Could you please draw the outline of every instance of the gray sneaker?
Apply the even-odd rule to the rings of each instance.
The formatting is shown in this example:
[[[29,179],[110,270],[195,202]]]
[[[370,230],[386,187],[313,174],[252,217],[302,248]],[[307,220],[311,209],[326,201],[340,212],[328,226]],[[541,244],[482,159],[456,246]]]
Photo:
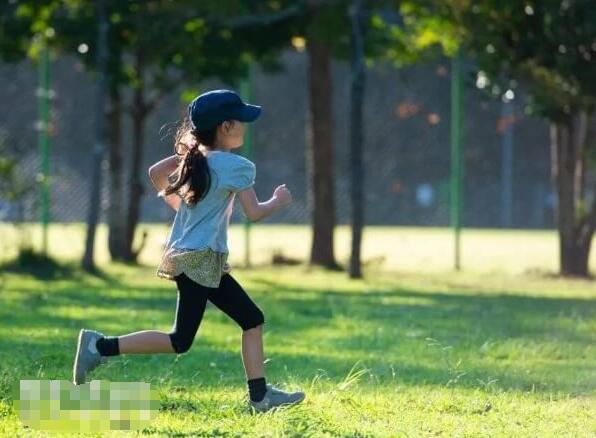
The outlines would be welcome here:
[[[267,383],[267,391],[263,400],[256,402],[249,399],[250,404],[257,412],[264,412],[279,406],[292,405],[297,404],[304,400],[305,396],[305,393],[300,391],[296,392],[285,392]]]
[[[101,333],[93,330],[81,329],[79,334],[76,354],[74,363],[73,374],[73,381],[75,385],[83,384],[85,381],[87,373],[91,371],[100,365],[108,361],[108,357],[100,355],[96,347],[96,341],[105,335]]]

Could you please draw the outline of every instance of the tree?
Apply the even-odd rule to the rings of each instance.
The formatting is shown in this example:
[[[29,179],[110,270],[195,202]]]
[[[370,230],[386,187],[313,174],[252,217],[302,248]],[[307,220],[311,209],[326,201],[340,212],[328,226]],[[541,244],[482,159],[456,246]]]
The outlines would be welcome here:
[[[309,126],[309,140],[307,146],[307,168],[309,176],[312,202],[311,206],[313,232],[310,255],[310,263],[332,268],[338,268],[334,255],[334,230],[336,223],[335,184],[333,136],[334,124],[333,120],[332,97],[331,60],[332,54],[331,39],[334,35],[328,32],[329,22],[335,20],[333,8],[316,0],[309,0],[308,5],[308,22],[305,29],[308,60]]]
[[[350,122],[350,186],[352,237],[349,267],[348,271],[351,278],[362,278],[361,265],[361,249],[362,231],[365,221],[364,189],[365,179],[363,162],[364,136],[363,112],[367,66],[373,64],[375,60],[391,60],[398,66],[414,63],[422,59],[427,49],[404,43],[403,25],[400,21],[392,2],[380,0],[353,0],[346,14],[350,24],[351,83]]]
[[[331,74],[331,59],[350,60],[352,55],[352,24],[350,11],[351,7],[350,2],[333,1],[308,0],[306,9],[297,31],[306,38],[306,46],[308,57],[309,123],[310,138],[307,147],[307,164],[310,186],[313,234],[310,255],[310,263],[334,269],[339,268],[334,255],[334,241],[333,236],[336,223],[335,206],[335,159],[333,151],[333,132],[334,128],[332,100],[333,96],[333,86]],[[359,251],[364,204],[358,199],[362,196],[356,193],[352,198],[354,215],[356,219],[353,250],[359,254],[349,263],[356,263],[352,269],[359,270],[360,262]],[[375,31],[366,35],[367,41],[362,42],[362,58],[365,54],[371,59],[381,54],[381,48],[388,39],[379,35],[387,30],[383,27],[377,27]],[[376,17],[375,10],[385,8],[387,2],[375,0],[367,2],[368,9],[361,14],[362,23],[368,23]],[[352,108],[356,112],[361,111],[362,99],[357,97]],[[363,137],[356,132],[357,139],[352,141],[363,142]],[[352,183],[361,185],[364,181],[352,181]],[[352,178],[359,178],[360,173],[356,172]]]
[[[588,171],[596,169],[596,123],[594,111],[596,104],[596,43],[596,9],[590,0],[546,0],[539,2],[523,3],[492,0],[482,2],[439,0],[415,5],[410,2],[402,10],[412,23],[430,23],[409,28],[419,38],[425,36],[427,40],[441,40],[432,24],[444,23],[476,62],[481,74],[485,75],[498,97],[509,89],[513,90],[521,83],[529,96],[527,112],[547,119],[551,127],[551,141],[552,179],[557,196],[556,215],[560,252],[560,271],[561,275],[587,276],[590,248],[596,226],[596,186],[590,190],[586,187]]]
[[[350,181],[351,185],[352,221],[352,238],[349,274],[351,278],[362,278],[360,254],[362,234],[362,229],[364,221],[363,191],[364,177],[362,152],[364,139],[363,130],[363,107],[365,80],[364,37],[363,0],[353,0],[352,7],[350,13],[352,28],[351,38],[352,44],[351,87],[351,102],[350,106],[351,114],[350,120],[351,134],[350,138],[351,144],[351,176]]]
[[[90,194],[90,205],[87,222],[87,231],[84,254],[82,260],[82,267],[86,270],[92,272],[96,270],[94,255],[95,234],[99,216],[102,181],[102,169],[105,153],[106,130],[104,118],[107,86],[107,48],[109,29],[105,0],[97,0],[98,19],[97,24],[97,45],[98,81],[96,93],[96,110],[95,115],[96,123],[95,144],[93,154],[93,167]]]

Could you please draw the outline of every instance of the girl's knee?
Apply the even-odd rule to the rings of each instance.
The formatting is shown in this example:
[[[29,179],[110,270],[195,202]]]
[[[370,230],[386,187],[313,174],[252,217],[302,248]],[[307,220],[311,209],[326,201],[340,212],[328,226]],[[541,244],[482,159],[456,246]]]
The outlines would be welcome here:
[[[263,328],[262,330],[263,326],[262,324],[257,326],[249,328],[243,328],[243,335],[248,336],[258,336],[256,337],[262,336]]]
[[[261,310],[257,308],[253,313],[249,319],[245,321],[242,325],[242,329],[246,332],[251,330],[256,331],[262,331],[262,328],[265,321],[264,315]]]
[[[182,336],[177,332],[170,332],[169,335],[172,347],[177,354],[181,354],[187,352],[191,347],[193,342],[193,338],[186,337]]]

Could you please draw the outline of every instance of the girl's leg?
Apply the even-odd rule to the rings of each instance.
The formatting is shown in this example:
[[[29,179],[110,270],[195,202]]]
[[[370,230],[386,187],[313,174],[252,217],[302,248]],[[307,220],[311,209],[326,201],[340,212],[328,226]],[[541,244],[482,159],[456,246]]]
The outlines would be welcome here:
[[[264,361],[262,331],[264,320],[264,315],[257,305],[253,302],[236,280],[228,273],[222,276],[219,288],[209,295],[209,300],[235,321],[242,329],[242,357],[246,374],[250,405],[258,411],[265,411],[278,406],[300,403],[305,397],[304,392],[286,392],[267,384],[264,375]]]
[[[242,332],[242,338],[241,342],[242,346],[242,357],[247,379],[254,379],[264,377],[264,357],[262,333],[262,324],[256,327]]]
[[[176,311],[176,318],[172,329],[169,333],[153,330],[146,330],[116,337],[104,337],[97,342],[97,347],[101,355],[156,353],[184,353],[190,349],[205,311],[207,299],[210,290],[215,288],[207,288],[196,283],[183,274],[175,278],[178,288],[178,297]]]
[[[170,337],[167,333],[159,331],[149,330],[145,330],[118,337],[119,350],[121,354],[163,353],[174,353],[175,351],[172,345]]]
[[[228,273],[222,276],[219,288],[209,295],[209,300],[217,307],[225,313],[237,323],[242,329],[242,358],[247,379],[250,380],[264,378],[264,358],[262,334],[262,329],[264,321],[264,317],[263,313],[247,294],[239,283]]]
[[[172,329],[168,334],[173,348],[176,353],[181,354],[187,352],[190,348],[194,340],[196,333],[201,322],[205,311],[208,297],[211,291],[216,289],[203,286],[195,282],[183,273],[175,278],[179,292],[176,313],[176,318]]]

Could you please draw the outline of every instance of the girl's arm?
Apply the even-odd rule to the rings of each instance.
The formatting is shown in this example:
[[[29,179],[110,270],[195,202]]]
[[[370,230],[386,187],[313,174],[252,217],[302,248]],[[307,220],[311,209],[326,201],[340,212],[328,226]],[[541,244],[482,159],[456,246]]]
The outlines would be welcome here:
[[[292,202],[292,197],[290,191],[286,188],[284,184],[276,188],[271,199],[265,202],[259,202],[253,187],[239,192],[237,193],[246,216],[250,221],[255,222],[260,220],[270,215],[274,212]]]
[[[169,186],[168,176],[175,171],[181,158],[177,155],[173,155],[162,160],[152,165],[148,171],[149,177],[153,185],[158,192]],[[177,211],[180,205],[181,199],[177,194],[173,193],[164,197],[164,201],[172,208]]]

